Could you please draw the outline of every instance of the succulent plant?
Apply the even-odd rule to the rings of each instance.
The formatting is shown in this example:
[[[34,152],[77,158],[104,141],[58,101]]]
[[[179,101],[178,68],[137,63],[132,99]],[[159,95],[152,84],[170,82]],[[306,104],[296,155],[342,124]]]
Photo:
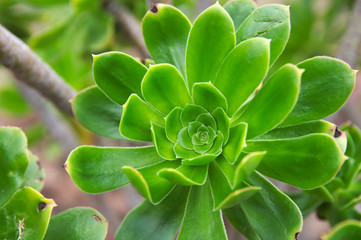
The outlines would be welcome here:
[[[222,210],[234,227],[250,239],[294,239],[302,227],[302,215],[294,202],[267,180],[264,175],[303,189],[312,189],[324,185],[334,177],[345,160],[346,137],[334,124],[321,120],[338,110],[346,101],[354,87],[355,71],[340,60],[328,57],[317,57],[306,60],[296,65],[286,64],[272,74],[268,74],[270,68],[282,52],[288,40],[290,28],[288,7],[276,4],[266,5],[257,8],[252,1],[240,0],[227,3],[224,7],[216,3],[200,14],[193,24],[179,10],[169,5],[155,3],[143,19],[143,36],[153,60],[139,61],[124,53],[110,52],[94,56],[93,75],[97,85],[80,92],[72,101],[74,112],[80,122],[91,131],[107,137],[128,141],[152,142],[154,145],[139,147],[109,147],[81,146],[70,153],[65,167],[75,183],[85,192],[96,193],[112,190],[131,183],[146,200],[127,215],[117,233],[116,239],[173,239],[181,226],[177,239],[227,239],[221,214]]]

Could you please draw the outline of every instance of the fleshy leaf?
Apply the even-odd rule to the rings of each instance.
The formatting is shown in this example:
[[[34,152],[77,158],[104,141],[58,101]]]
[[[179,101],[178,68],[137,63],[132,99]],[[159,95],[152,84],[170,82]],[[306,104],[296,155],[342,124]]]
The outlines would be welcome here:
[[[231,0],[233,1],[228,1],[224,6],[225,10],[228,12],[232,19],[236,30],[238,29],[243,22],[256,8],[256,4],[251,0]]]
[[[208,112],[212,112],[218,107],[222,107],[226,112],[228,108],[226,99],[222,94],[212,83],[208,82],[203,82],[201,83],[196,83],[193,85],[192,94],[194,104],[199,105],[205,108]]]
[[[256,169],[262,160],[266,153],[267,152],[252,152],[244,157],[238,165],[235,170],[233,182],[232,184],[233,188],[235,188],[240,184],[247,179],[250,174]]]
[[[214,210],[220,210],[218,209],[228,208],[236,205],[248,198],[252,196],[255,192],[261,189],[258,187],[247,187],[233,191],[231,186],[228,180],[220,168],[215,162],[210,164],[209,174],[209,178],[211,186],[214,203]]]
[[[145,43],[152,57],[156,63],[169,63],[177,67],[184,78],[186,76],[185,63],[185,55],[188,36],[191,26],[190,22],[185,15],[173,6],[162,4],[157,4],[144,16],[142,23],[142,27]]]
[[[129,139],[123,136],[119,133],[119,129],[120,117],[121,117],[123,108],[119,105],[111,100],[100,91],[98,87],[94,86],[86,89],[80,92],[71,100],[73,111],[78,121],[85,127],[89,130],[99,135],[119,140],[123,140],[129,141]]]
[[[256,140],[277,139],[292,138],[299,137],[310,134],[315,133],[324,133],[330,136],[334,136],[335,134],[336,128],[335,124],[322,120],[315,120],[317,121],[312,121],[300,124],[287,127],[280,128],[276,128],[271,131],[264,134],[253,139]]]
[[[159,64],[157,65],[151,65],[142,82],[142,93],[145,99],[149,104],[162,113],[166,115],[176,107],[184,107],[187,103],[191,103],[192,101],[185,82],[180,74],[174,66],[167,64]]]
[[[121,105],[123,105],[130,95],[134,93],[141,95],[141,82],[147,70],[145,66],[130,56],[126,54],[119,52],[108,52],[97,55],[93,55],[94,60],[93,67],[93,73],[94,79],[96,83],[103,92],[115,102]]]
[[[329,233],[323,236],[322,235],[322,240],[345,240],[343,239],[352,240],[359,240],[361,235],[361,224],[359,221],[353,220],[347,220],[335,226],[333,230]]]
[[[230,123],[229,119],[225,112],[222,108],[217,108],[217,109],[213,111],[212,116],[213,116],[215,120],[217,125],[217,129],[223,134],[224,138],[224,144],[228,142],[229,135],[229,131]]]
[[[49,226],[45,236],[44,240],[89,240],[89,239],[96,240],[104,240],[107,233],[108,222],[100,213],[95,210],[90,208],[80,207],[75,208],[69,209],[56,215],[50,219]]]
[[[151,129],[153,137],[153,141],[157,151],[159,155],[163,158],[168,160],[172,160],[176,159],[176,157],[174,151],[173,152],[174,143],[168,140],[165,130],[163,127],[158,125],[154,123],[151,124]]]
[[[316,57],[303,61],[296,66],[306,71],[302,74],[301,84],[301,88],[298,100],[293,110],[281,125],[282,126],[287,126],[324,118],[339,110],[346,101],[354,88],[356,71],[352,70],[349,65],[342,61],[341,60],[328,57]]]
[[[192,140],[188,133],[188,131],[187,127],[185,127],[180,130],[177,138],[178,142],[182,147],[186,149],[191,150],[193,149]]]
[[[176,169],[172,168],[166,168],[159,171],[158,174],[159,176],[164,178],[174,183],[184,185],[203,185],[205,182],[207,177],[208,169],[208,165],[200,166],[190,166],[182,165]]]
[[[312,134],[302,137],[289,139],[267,140],[247,141],[247,145],[244,152],[267,151],[267,152],[257,169],[262,173],[270,177],[287,183],[294,186],[304,189],[310,189],[318,187],[328,182],[334,177],[346,158],[334,139],[326,134]]]
[[[46,232],[53,207],[56,205],[53,200],[44,198],[40,193],[29,187],[25,187],[25,188],[18,190],[6,204],[0,210],[0,239],[43,239]]]
[[[182,160],[182,164],[192,166],[200,166],[205,165],[211,162],[215,159],[216,159],[218,155],[210,154],[205,154],[203,155],[199,155],[195,157],[191,158],[185,159]]]
[[[225,146],[223,147],[223,151],[222,155],[232,164],[236,162],[238,158],[241,153],[244,146],[245,146],[245,142],[247,134],[247,124],[245,123],[240,123],[235,126],[231,127],[229,131],[229,140]]]
[[[21,130],[17,128],[11,127],[0,127],[0,154],[1,158],[0,163],[0,206],[6,203],[9,199],[22,184],[23,178],[29,163],[27,145],[27,140],[25,136]]]
[[[211,149],[206,153],[209,154],[214,154],[218,156],[220,153],[221,155],[222,150],[223,142],[224,144],[224,139],[223,134],[219,131],[217,131],[217,136],[213,143],[213,145]]]
[[[262,187],[260,191],[256,192],[254,196],[244,201],[240,206],[250,225],[260,238],[261,239],[282,239],[293,240],[297,234],[301,231],[302,225],[302,215],[298,208],[289,197],[280,191],[271,183],[260,175],[255,172],[246,180],[252,186]],[[226,211],[236,211],[232,208]],[[276,203],[277,207],[274,207]],[[236,224],[233,221],[232,224]]]
[[[271,66],[280,55],[284,49],[287,43],[290,33],[290,22],[289,7],[284,5],[276,4],[268,4],[270,5],[265,5],[258,8],[249,15],[238,29],[236,33],[237,43],[239,43],[247,39],[255,37],[263,37],[271,40],[270,47],[270,64]]]
[[[182,109],[180,108],[174,108],[165,118],[165,125],[166,135],[168,138],[170,140],[175,143],[176,141],[177,143],[177,139],[179,131],[182,129],[181,115]]]
[[[295,66],[290,64],[286,64],[273,74],[266,83],[251,101],[245,111],[239,119],[239,121],[248,123],[247,139],[251,139],[269,131],[283,121],[291,111],[296,103],[300,87],[301,76],[303,71],[299,69]]]
[[[204,125],[216,130],[217,128],[216,122],[212,115],[209,113],[202,113],[204,114],[200,114],[197,118],[196,121],[201,123],[204,124]]]
[[[178,159],[179,158],[192,158],[197,157],[200,155],[198,154],[192,150],[184,149],[186,148],[182,147],[179,143],[176,143],[174,146],[174,151]]]
[[[253,38],[243,42],[238,45],[231,51],[222,64],[215,80],[214,84],[223,94],[226,98],[228,103],[228,115],[232,116],[237,110],[249,97],[256,89],[260,84],[266,75],[269,66],[270,42],[268,39],[262,38]]]
[[[44,179],[45,173],[43,168],[41,168],[38,158],[33,154],[29,151],[29,164],[25,172],[22,185],[21,188],[26,187],[26,186],[31,187],[36,190],[40,192],[44,185]]]
[[[174,239],[180,225],[182,221],[189,192],[189,187],[177,186],[169,195],[169,196],[158,205],[154,205],[146,200],[141,204],[130,212],[123,221],[118,230],[115,239],[118,240],[143,239],[150,239],[165,240]]]
[[[195,121],[199,114],[206,113],[208,112],[203,108],[197,105],[189,104],[183,110],[181,114],[181,121],[183,126],[185,127],[189,124],[188,123]]]
[[[193,84],[197,82],[208,82],[214,80],[221,64],[226,56],[232,49],[235,45],[235,32],[232,20],[226,11],[217,3],[203,11],[200,15],[199,15],[191,29],[188,40],[186,52],[186,60],[187,78],[189,89],[192,89]]]
[[[128,138],[140,141],[150,142],[152,141],[151,126],[151,122],[157,123],[159,125],[164,126],[164,122],[163,118],[160,113],[159,113],[153,109],[145,102],[135,94],[132,94],[124,105],[123,112],[120,123],[120,133]]]
[[[211,191],[209,182],[207,182],[201,186],[192,186],[189,195],[186,207],[185,215],[183,221],[178,238],[178,240],[199,239],[209,239],[226,240],[227,238],[220,210],[216,211],[213,211],[213,204]]]
[[[179,161],[164,161],[154,165],[146,167],[140,169],[136,169],[132,167],[126,167],[128,166],[123,167],[123,170],[129,179],[132,185],[136,188],[140,195],[141,195],[147,199],[153,204],[157,204],[163,200],[172,190],[176,185],[163,178],[158,176],[157,174],[161,169],[168,168],[175,168],[180,165]]]
[[[65,164],[66,169],[74,182],[80,189],[88,193],[100,193],[118,188],[129,183],[128,179],[122,169],[123,166],[131,166],[135,168],[139,168],[155,164],[164,161],[158,154],[154,146],[121,148],[111,147],[81,146],[72,151]]]

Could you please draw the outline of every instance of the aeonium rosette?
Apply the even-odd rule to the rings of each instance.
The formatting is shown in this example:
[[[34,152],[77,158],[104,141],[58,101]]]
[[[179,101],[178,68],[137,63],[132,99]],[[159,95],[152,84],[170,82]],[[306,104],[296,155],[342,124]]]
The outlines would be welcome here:
[[[317,188],[330,181],[335,175],[345,159],[344,152],[346,144],[345,135],[337,130],[334,124],[320,120],[337,111],[346,101],[354,86],[355,71],[342,61],[328,57],[316,57],[297,64],[286,64],[268,76],[268,70],[282,52],[288,40],[290,28],[288,7],[275,4],[267,5],[257,8],[251,0],[230,1],[223,8],[218,2],[200,14],[193,24],[177,9],[169,5],[157,4],[147,13],[142,22],[144,39],[153,60],[139,61],[124,53],[110,52],[94,56],[93,74],[97,85],[79,93],[72,102],[75,114],[81,123],[95,133],[120,140],[150,142],[154,145],[139,147],[105,147],[83,146],[73,151],[68,158],[66,167],[74,182],[83,190],[92,194],[112,190],[130,182],[147,200],[128,215],[117,232],[117,239],[159,239],[159,234],[166,239],[173,239],[182,224],[178,239],[226,239],[220,209],[224,210],[228,219],[241,232],[253,240],[257,235],[264,239],[293,239],[302,226],[302,216],[294,203],[261,175],[265,175],[303,189]],[[153,218],[149,224],[149,213]]]

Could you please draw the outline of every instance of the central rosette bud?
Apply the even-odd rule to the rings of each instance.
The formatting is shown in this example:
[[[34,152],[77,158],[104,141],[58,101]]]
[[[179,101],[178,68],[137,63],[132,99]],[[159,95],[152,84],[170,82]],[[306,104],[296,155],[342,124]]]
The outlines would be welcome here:
[[[187,165],[205,165],[212,161],[222,153],[222,148],[228,139],[229,131],[229,120],[223,108],[221,106],[214,109],[210,108],[206,109],[205,107],[194,104],[187,104],[183,109],[178,107],[174,108],[165,118],[165,134],[167,138],[173,145],[174,158],[182,159],[182,164]],[[156,132],[153,125],[153,132],[155,135],[155,140],[157,140]],[[160,155],[163,157],[160,150],[159,151]]]
[[[227,120],[225,115],[221,108],[217,109],[214,116],[202,107],[195,105],[187,105],[181,112],[179,117],[182,124],[182,127],[178,133],[175,143],[174,151],[177,157],[187,159],[184,163],[188,163],[190,165],[201,165],[206,164],[211,161],[221,153],[224,140],[224,134],[218,130],[217,119],[216,121],[215,116],[218,118],[223,117],[223,119],[218,119],[218,122],[224,122]],[[196,110],[196,115],[191,113]]]

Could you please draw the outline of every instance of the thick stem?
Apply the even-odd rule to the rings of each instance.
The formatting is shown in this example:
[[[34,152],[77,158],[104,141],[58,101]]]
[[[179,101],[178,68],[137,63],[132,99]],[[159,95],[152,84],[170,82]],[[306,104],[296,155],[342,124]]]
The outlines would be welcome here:
[[[68,85],[65,82],[61,77],[36,55],[32,52],[30,48],[15,36],[2,26],[0,24],[0,63],[10,69],[17,79],[30,86],[35,89],[54,104],[58,108],[65,113],[72,115],[72,111],[71,106],[68,101],[75,95],[75,91]]]

